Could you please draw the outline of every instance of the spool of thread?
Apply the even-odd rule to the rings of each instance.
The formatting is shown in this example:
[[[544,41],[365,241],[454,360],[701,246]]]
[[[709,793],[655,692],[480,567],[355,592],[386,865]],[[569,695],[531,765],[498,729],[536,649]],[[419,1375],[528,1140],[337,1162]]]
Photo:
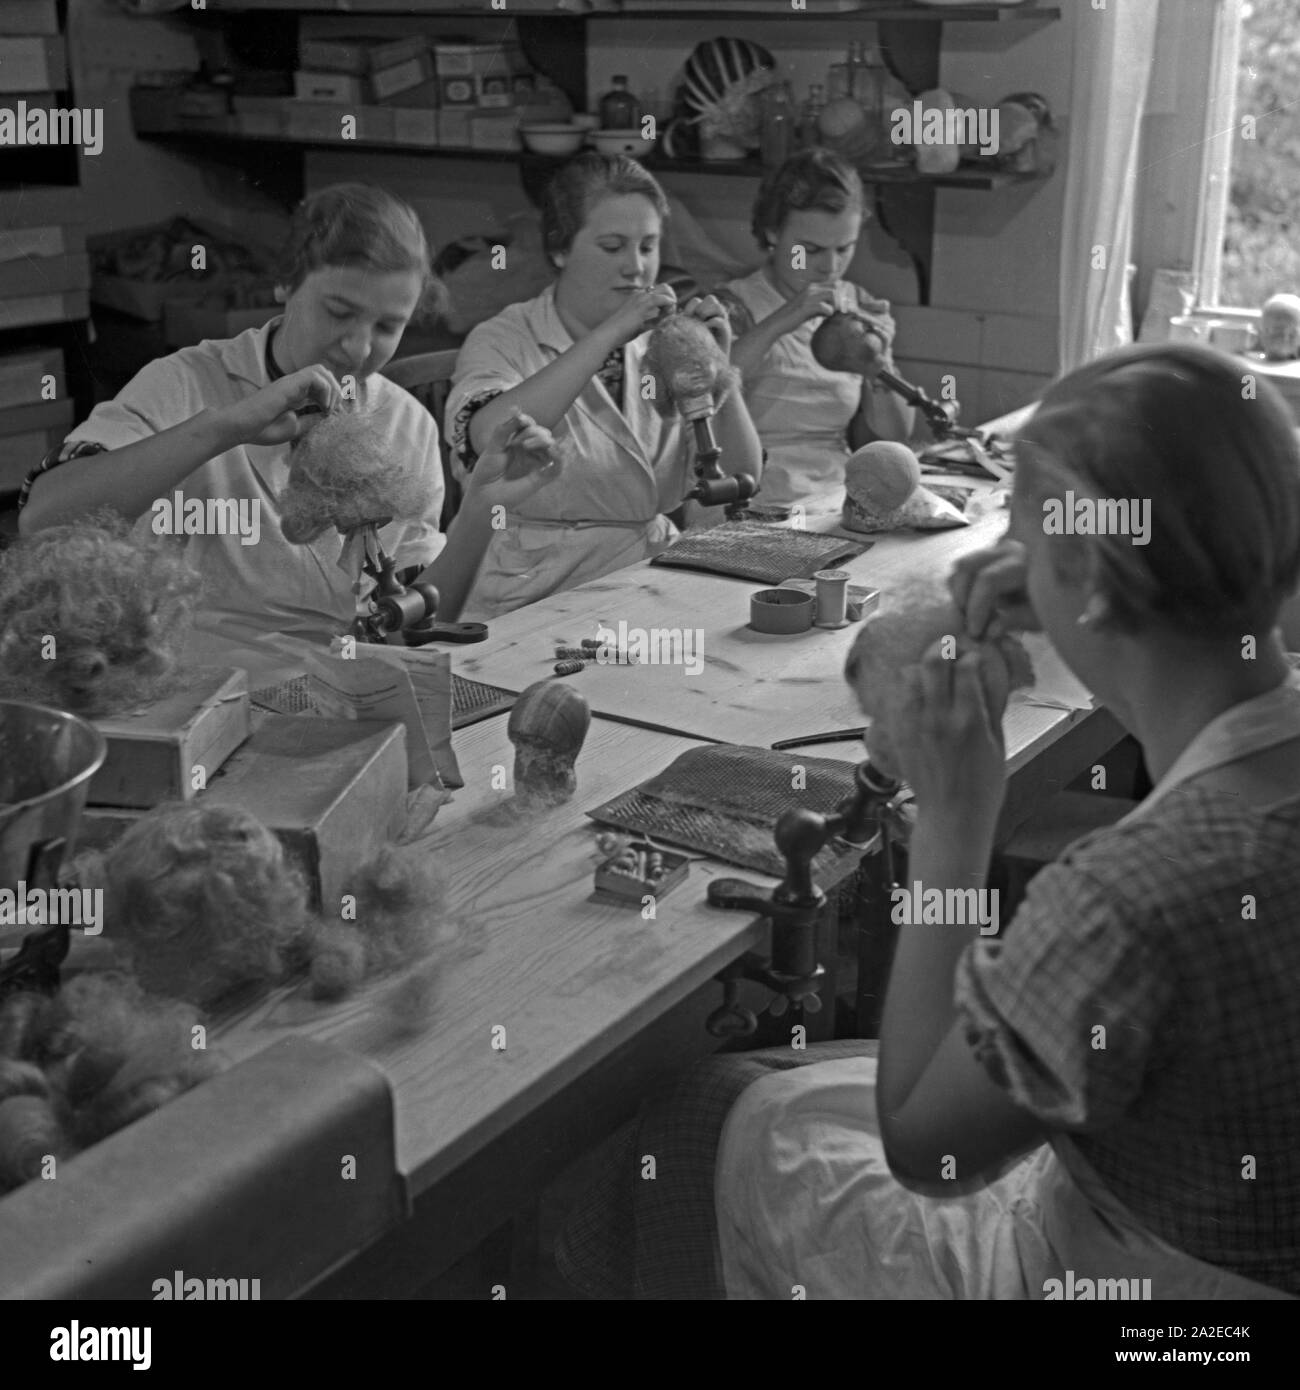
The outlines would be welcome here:
[[[556,660],[588,660],[594,658],[594,652],[584,646],[556,645],[554,655]]]
[[[554,673],[559,676],[564,676],[579,673],[585,669],[585,661],[574,659],[558,661],[554,666]]]
[[[850,575],[846,570],[823,570],[813,574],[816,585],[816,610],[815,625],[826,628],[841,628],[847,625],[847,592]]]

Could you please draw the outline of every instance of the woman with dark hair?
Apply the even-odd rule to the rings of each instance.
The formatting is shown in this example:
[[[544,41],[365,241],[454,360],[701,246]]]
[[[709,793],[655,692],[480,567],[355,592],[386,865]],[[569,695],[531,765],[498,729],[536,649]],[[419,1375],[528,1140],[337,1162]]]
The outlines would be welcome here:
[[[763,179],[753,208],[752,231],[765,259],[757,271],[719,287],[717,294],[729,313],[735,338],[732,359],[742,372],[745,399],[768,456],[762,502],[789,505],[815,498],[838,507],[849,451],[878,438],[906,442],[913,430],[913,410],[871,378],[826,369],[812,356],[811,339],[822,320],[838,309],[856,308],[873,322],[885,347],[878,366],[894,372],[892,353],[895,325],[887,302],[844,280],[867,215],[861,182],[854,168],[832,151],[816,148],[799,152]]]
[[[425,460],[433,476],[426,516],[380,528],[381,542],[402,569],[436,563],[428,578],[440,583],[442,481],[437,425],[415,398],[380,375],[420,305],[438,293],[424,230],[410,206],[374,186],[351,184],[329,187],[308,198],[296,212],[278,272],[283,315],[228,340],[208,340],[148,364],[113,401],[102,403],[29,475],[20,499],[20,527],[25,534],[109,508],[149,531],[152,504],[181,490],[186,501],[235,501],[260,518],[256,535],[186,534],[187,558],[208,582],[186,659],[241,666],[259,676],[286,664],[276,640],[283,634],[320,641],[348,628],[357,607],[351,576],[339,567],[340,538],[333,530],[307,545],[290,544],[280,533],[278,500],[289,478],[289,445],[344,398],[371,415],[385,451]],[[541,451],[548,437],[525,422],[514,443]],[[474,563],[450,555],[444,565]]]
[[[561,1265],[587,1290],[740,1297],[1269,1299],[1300,1296],[1300,1015],[1294,999],[1300,964],[1300,693],[1275,632],[1279,609],[1300,580],[1300,449],[1284,402],[1266,383],[1244,401],[1238,362],[1194,345],[1150,345],[1110,355],[1055,383],[1020,434],[1010,529],[1002,544],[959,561],[950,588],[975,649],[952,661],[941,641],[900,676],[900,714],[889,733],[918,805],[907,878],[943,892],[983,887],[1006,783],[1002,722],[1007,682],[992,637],[1040,628],[1071,669],[1139,740],[1156,787],[1125,821],[1082,837],[1033,879],[1021,907],[996,939],[965,925],[901,925],[878,1042],[735,1055],[697,1069],[628,1134],[609,1201],[591,1203],[560,1248]],[[637,1182],[639,1154],[656,1153],[658,1180]]]
[[[502,613],[659,553],[678,533],[666,514],[678,508],[691,484],[692,441],[679,418],[662,419],[643,387],[642,363],[649,328],[677,303],[672,288],[656,283],[667,200],[657,182],[633,159],[587,154],[562,167],[546,190],[542,215],[544,247],[557,272],[555,284],[531,301],[512,306],[470,332],[461,351],[445,420],[457,464],[470,476],[486,443],[521,410],[558,437],[566,457],[558,480],[509,513],[506,526],[496,533],[472,594],[469,611],[478,619]],[[714,426],[725,471],[761,475],[761,449],[744,405],[734,394],[718,412]],[[682,310],[705,322],[725,352],[732,341],[725,312],[714,298],[691,299]]]

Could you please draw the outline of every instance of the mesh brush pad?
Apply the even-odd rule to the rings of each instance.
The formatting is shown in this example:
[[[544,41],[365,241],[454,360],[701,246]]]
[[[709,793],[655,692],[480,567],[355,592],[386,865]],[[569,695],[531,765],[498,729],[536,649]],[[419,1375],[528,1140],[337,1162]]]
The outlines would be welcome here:
[[[854,790],[854,764],[747,746],[711,745],[686,751],[656,776],[586,813],[595,820],[693,850],[759,872],[782,878],[786,868],[772,836],[781,813],[797,805],[828,814]],[[856,866],[864,850],[832,838],[813,861],[814,879],[824,887],[839,880]],[[804,769],[804,788],[792,791],[794,768]]]
[[[518,697],[514,694],[494,686],[454,676],[452,680],[453,714],[451,727],[458,729],[512,708]],[[282,714],[314,714],[318,712],[311,695],[308,676],[302,675],[254,692],[250,696],[251,703],[270,712]]]
[[[810,578],[818,571],[860,556],[870,545],[793,529],[778,528],[751,521],[736,521],[699,531],[689,531],[653,560],[652,564],[695,569],[775,585],[788,578]]]

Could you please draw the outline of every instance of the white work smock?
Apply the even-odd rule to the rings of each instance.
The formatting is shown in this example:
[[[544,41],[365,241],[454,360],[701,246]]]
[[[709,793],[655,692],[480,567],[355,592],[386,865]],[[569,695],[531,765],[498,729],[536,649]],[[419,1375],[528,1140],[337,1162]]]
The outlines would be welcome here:
[[[490,618],[653,556],[663,550],[679,532],[663,513],[677,509],[690,485],[690,443],[678,417],[662,418],[639,389],[648,332],[626,344],[623,350],[626,416],[597,375],[584,388],[553,432],[568,455],[558,477],[535,492],[493,536],[465,611],[475,620]],[[460,351],[445,419],[456,468],[464,476],[468,450],[466,421],[456,421],[465,406],[514,389],[574,345],[555,308],[553,286],[534,299],[513,306],[472,330]]]
[[[276,646],[282,635],[323,644],[349,627],[357,609],[351,576],[337,566],[344,539],[332,528],[308,545],[292,545],[281,536],[277,498],[289,479],[289,445],[240,445],[203,464],[175,486],[184,499],[241,499],[260,504],[257,543],[245,545],[238,534],[196,534],[183,537],[187,558],[206,582],[183,659],[186,663],[244,667],[253,682],[278,675],[294,659]],[[112,452],[183,423],[205,409],[235,405],[271,383],[267,360],[269,336],[281,319],[226,340],[207,340],[147,364],[113,401],[102,403],[67,437],[62,455],[81,442],[97,443],[109,451],[97,456],[103,468],[114,467]],[[436,422],[409,393],[376,373],[357,383],[357,400],[385,433],[385,450],[425,458],[436,479],[430,506],[422,521],[390,524],[379,531],[382,544],[400,568],[430,563],[445,543],[439,529],[443,487]],[[147,510],[135,525],[142,538],[154,534],[155,512]]]
[[[870,387],[855,373],[829,371],[812,356],[812,338],[824,319],[816,316],[776,341],[759,367],[744,374],[743,396],[767,456],[758,504],[787,506],[812,500],[836,508],[842,505],[846,461],[849,455],[848,428]],[[787,301],[762,268],[745,277],[726,283],[715,292],[729,310],[737,337],[785,306]],[[888,302],[872,297],[855,284],[858,307],[874,321],[886,343],[885,369],[893,372],[892,349],[895,327]]]

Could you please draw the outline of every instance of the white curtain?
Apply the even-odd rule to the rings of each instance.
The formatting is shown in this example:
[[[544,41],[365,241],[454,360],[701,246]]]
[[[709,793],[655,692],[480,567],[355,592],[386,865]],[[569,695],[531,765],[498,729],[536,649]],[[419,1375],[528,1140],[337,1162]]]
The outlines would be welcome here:
[[[1064,373],[1127,341],[1127,272],[1133,231],[1136,181],[1142,122],[1155,46],[1159,0],[1103,0],[1104,8],[1094,8],[1090,0],[1076,0],[1074,61],[1069,120],[1067,180],[1061,249],[1060,302],[1060,370]]]

